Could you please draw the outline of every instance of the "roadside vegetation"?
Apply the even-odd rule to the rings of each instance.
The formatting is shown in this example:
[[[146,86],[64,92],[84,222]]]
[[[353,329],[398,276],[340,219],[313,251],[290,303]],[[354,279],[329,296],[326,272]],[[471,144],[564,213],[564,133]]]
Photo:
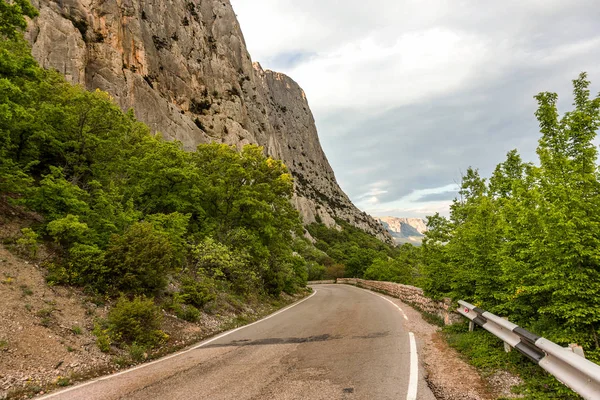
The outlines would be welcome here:
[[[403,246],[396,250],[371,246],[345,226],[342,232],[320,226],[309,227],[311,234],[318,240],[316,245],[339,263],[345,276],[398,282],[422,287],[428,297],[463,299],[498,315],[509,317],[515,323],[564,346],[574,342],[584,347],[587,358],[600,363],[600,222],[600,176],[598,172],[598,151],[594,142],[600,123],[600,97],[591,98],[586,74],[581,74],[573,83],[574,109],[561,115],[557,109],[558,96],[554,93],[541,93],[535,97],[539,106],[536,113],[541,133],[537,153],[539,158],[537,163],[524,162],[516,150],[510,151],[505,161],[499,164],[489,179],[483,178],[475,168],[468,168],[462,180],[458,198],[452,204],[449,218],[437,215],[427,218],[428,231],[421,248]],[[500,355],[501,347],[485,333],[465,333],[463,327],[446,328],[449,342],[464,353],[478,366],[487,368],[506,365],[525,379],[527,398],[575,398],[572,392],[543,373],[518,354]]]
[[[419,249],[413,245],[407,244],[396,247],[387,244],[342,220],[336,220],[340,229],[330,228],[322,224],[315,223],[308,226],[307,230],[316,241],[314,245],[325,256],[314,258],[322,267],[311,275],[309,280],[330,279],[341,277],[353,277],[409,284],[417,283],[419,271]]]
[[[318,223],[306,227],[316,243],[305,240],[298,212],[290,205],[294,182],[283,162],[265,156],[262,148],[250,145],[239,150],[223,144],[200,145],[194,152],[185,152],[180,143],[165,141],[135,119],[133,111],[123,113],[106,92],[90,92],[66,82],[58,72],[40,69],[21,33],[26,26],[24,16],[33,17],[38,13],[26,0],[0,1],[0,203],[27,210],[41,217],[6,244],[23,257],[38,260],[43,249],[47,284],[82,288],[89,296],[114,305],[105,317],[97,320],[93,329],[99,349],[110,353],[114,347],[127,350],[134,361],[145,359],[147,352],[170,340],[160,328],[163,308],[185,321],[196,322],[203,311],[214,312],[222,304],[252,301],[277,302],[282,293],[293,294],[303,290],[307,281],[346,276],[421,286],[429,297],[467,300],[562,345],[577,343],[583,346],[589,359],[600,362],[600,180],[595,140],[600,121],[600,98],[591,98],[585,73],[574,81],[574,109],[560,116],[555,93],[538,94],[540,134],[537,164],[524,162],[514,149],[487,180],[471,167],[466,172],[448,218],[431,215],[422,248],[406,245],[392,247],[338,219],[339,230]],[[505,367],[525,378],[524,394],[530,399],[577,397],[515,352],[505,355],[496,341],[484,332],[466,333],[463,324],[445,329],[448,341],[484,370]],[[53,324],[53,307],[36,311],[42,325]],[[20,287],[25,304],[32,291],[25,285]],[[13,278],[4,276],[1,284],[11,285]],[[72,326],[72,333],[79,336],[82,327]],[[0,352],[9,344],[0,340]]]
[[[283,293],[294,294],[305,289],[310,263],[295,251],[307,246],[298,212],[292,206],[293,181],[282,161],[265,156],[262,147],[249,145],[240,150],[223,144],[200,145],[194,152],[184,151],[180,142],[167,142],[136,120],[132,110],[124,114],[108,94],[100,91],[90,92],[66,82],[60,73],[39,68],[21,34],[26,25],[24,16],[34,17],[37,12],[26,0],[0,1],[0,203],[36,214],[40,219],[6,244],[23,257],[36,260],[42,246],[46,255],[42,264],[49,285],[63,285],[81,288],[89,295],[114,305],[106,319],[98,320],[94,330],[99,348],[109,353],[114,345],[139,355],[168,341],[168,337],[160,328],[163,308],[188,321],[197,322],[201,311],[215,312],[225,303],[262,302],[272,304]],[[52,311],[39,317],[52,324]]]

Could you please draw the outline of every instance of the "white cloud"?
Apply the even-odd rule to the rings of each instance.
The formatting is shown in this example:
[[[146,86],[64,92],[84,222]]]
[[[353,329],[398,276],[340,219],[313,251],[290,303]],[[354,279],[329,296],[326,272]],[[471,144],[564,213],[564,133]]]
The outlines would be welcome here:
[[[535,103],[531,97],[540,91],[560,91],[561,105],[569,103],[570,81],[581,71],[588,71],[593,82],[600,78],[600,30],[597,23],[600,11],[596,0],[507,0],[502,2],[473,0],[334,0],[231,0],[238,16],[252,57],[262,65],[288,74],[304,88],[316,119],[321,141],[340,183],[359,207],[377,215],[420,216],[436,212],[448,213],[449,200],[434,201],[439,190],[471,164],[488,174],[510,149],[519,147],[525,158],[534,157],[538,133],[534,117]]]
[[[423,31],[405,33],[397,38],[394,43],[382,44],[376,37],[371,36],[346,44],[330,53],[322,53],[301,64],[289,72],[304,88],[308,94],[311,105],[321,113],[343,108],[381,111],[390,108],[421,101],[456,90],[467,81],[474,71],[481,67],[486,59],[487,52],[483,44],[477,38],[444,29],[431,29]]]
[[[373,215],[380,216],[398,215],[405,216],[416,216],[421,217],[434,214],[438,212],[444,215],[448,215],[448,208],[453,199],[430,201],[423,203],[422,200],[430,195],[446,195],[450,198],[454,197],[458,189],[458,184],[450,184],[439,187],[426,189],[416,190],[406,196],[394,201],[382,202],[378,196],[389,192],[383,188],[389,187],[390,182],[382,181],[372,185],[372,189],[363,195],[356,198],[356,205]]]

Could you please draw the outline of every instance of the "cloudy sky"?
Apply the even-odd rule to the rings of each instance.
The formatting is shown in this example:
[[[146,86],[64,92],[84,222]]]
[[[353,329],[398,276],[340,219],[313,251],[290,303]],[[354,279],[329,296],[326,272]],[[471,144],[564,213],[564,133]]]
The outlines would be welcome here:
[[[538,135],[533,95],[542,91],[559,92],[561,110],[567,110],[571,103],[571,81],[582,71],[588,71],[594,93],[600,88],[600,5],[596,0],[508,0],[500,1],[461,0],[232,0],[253,59],[267,68],[288,74],[304,88],[316,119],[321,142],[341,186],[358,207],[374,215],[423,216],[439,211],[446,214],[461,174],[469,166],[477,167],[487,177],[510,149],[517,148],[526,160],[534,161]]]

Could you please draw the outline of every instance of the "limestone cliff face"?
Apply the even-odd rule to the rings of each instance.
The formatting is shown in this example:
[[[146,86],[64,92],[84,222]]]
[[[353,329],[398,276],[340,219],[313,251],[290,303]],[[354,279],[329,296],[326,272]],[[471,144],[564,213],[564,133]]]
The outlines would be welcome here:
[[[194,149],[199,143],[218,142],[239,146],[254,143],[264,146],[268,154],[284,161],[296,180],[296,194],[293,200],[306,224],[320,219],[329,226],[335,226],[334,216],[340,218],[387,241],[391,238],[379,223],[355,207],[338,185],[333,172],[320,145],[313,117],[304,92],[293,80],[282,74],[262,69],[260,65],[252,62],[230,0],[33,0],[41,15],[30,23],[27,36],[32,46],[33,54],[43,67],[57,69],[72,83],[80,84],[91,90],[100,89],[109,92],[124,110],[134,108],[137,118],[168,139],[180,140],[187,149]]]
[[[403,226],[408,226],[414,228],[419,234],[423,234],[427,231],[427,227],[425,221],[420,218],[410,218],[388,217],[377,217],[377,219],[388,226],[391,231],[400,233]]]
[[[409,243],[419,245],[423,241],[424,233],[428,230],[424,220],[420,218],[409,218],[387,217],[377,217],[376,219],[381,222],[382,226],[390,233],[396,243],[399,244]]]

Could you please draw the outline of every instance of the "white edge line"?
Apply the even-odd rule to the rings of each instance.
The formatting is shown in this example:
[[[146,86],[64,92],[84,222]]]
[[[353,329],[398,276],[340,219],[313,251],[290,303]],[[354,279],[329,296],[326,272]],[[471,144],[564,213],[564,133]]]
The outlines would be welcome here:
[[[410,351],[410,361],[409,382],[406,400],[417,400],[418,386],[418,356],[416,343],[414,333],[409,331]],[[397,308],[402,314],[405,320],[408,320],[408,318],[402,309],[395,303],[389,299],[381,295],[369,290],[361,288],[357,288],[368,292],[385,300],[389,302]]]
[[[317,289],[313,289],[313,293],[309,296],[278,311],[250,324],[239,327],[223,333],[213,338],[204,341],[192,347],[164,357],[117,373],[100,377],[64,390],[46,395],[42,397],[36,398],[39,400],[49,399],[54,397],[89,385],[101,381],[106,380],[140,369],[150,366],[157,363],[165,361],[172,358],[180,356],[191,351],[202,347],[212,342],[238,331],[249,327],[267,320],[296,306],[306,301],[311,298],[317,293]]]
[[[387,301],[393,305],[400,311],[402,315],[405,320],[409,320],[407,316],[401,307],[400,307],[395,303],[391,300],[386,297],[383,296],[370,290],[356,287],[357,286],[353,286],[355,287],[362,290],[366,291],[369,293],[379,297]]]
[[[417,400],[418,378],[418,359],[417,348],[415,338],[413,332],[409,332],[410,346],[410,373],[408,390],[407,395],[407,400]]]

